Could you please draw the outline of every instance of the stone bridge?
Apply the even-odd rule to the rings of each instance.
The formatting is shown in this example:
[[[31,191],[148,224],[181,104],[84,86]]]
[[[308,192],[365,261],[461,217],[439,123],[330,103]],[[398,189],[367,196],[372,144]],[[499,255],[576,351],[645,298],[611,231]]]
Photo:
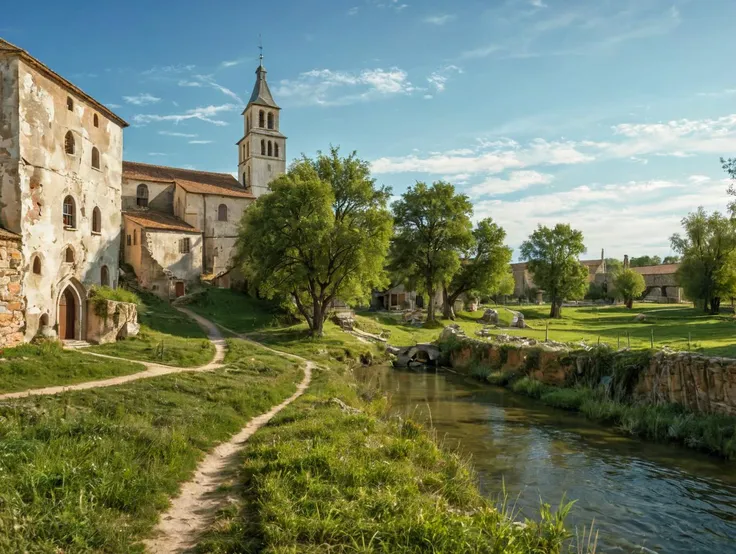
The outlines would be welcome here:
[[[666,302],[680,302],[683,300],[682,295],[682,291],[677,282],[676,274],[679,264],[661,264],[661,265],[637,267],[630,268],[644,277],[646,288],[644,295],[644,299]]]

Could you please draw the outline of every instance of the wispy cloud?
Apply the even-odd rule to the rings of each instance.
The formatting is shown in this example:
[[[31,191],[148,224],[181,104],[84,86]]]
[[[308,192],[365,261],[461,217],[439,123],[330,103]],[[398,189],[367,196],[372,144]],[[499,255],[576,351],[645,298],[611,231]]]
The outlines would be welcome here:
[[[143,93],[133,96],[123,96],[124,101],[129,104],[140,106],[144,106],[154,104],[160,101],[161,98],[152,95],[148,93]]]
[[[352,7],[347,11],[347,15],[352,16],[353,16],[357,15],[359,11],[359,7],[355,6],[353,7]]]
[[[149,152],[148,155],[154,157],[159,157],[166,156],[169,154],[158,152]]]
[[[193,75],[191,80],[183,79],[178,82],[179,86],[184,87],[208,87],[216,90],[237,101],[242,104],[243,100],[234,92],[230,89],[216,82],[212,75]]]
[[[293,80],[282,80],[275,89],[275,94],[296,104],[332,106],[352,104],[376,99],[409,94],[415,90],[405,71],[395,67],[387,70],[379,68],[362,70],[358,72],[336,71],[325,69],[317,69],[300,74],[298,78]]]
[[[529,4],[533,7],[538,8],[546,8],[549,6],[542,0],[529,0]]]
[[[113,103],[109,103],[105,104],[105,106],[111,109],[117,109],[123,107],[119,104]]]
[[[233,67],[241,64],[245,60],[239,59],[237,60],[230,60],[224,61],[220,63],[220,67],[225,68]]]
[[[190,139],[189,144],[209,144],[213,142],[212,140],[191,140]]]
[[[447,83],[450,78],[450,75],[454,73],[462,73],[462,69],[454,65],[449,65],[439,70],[434,72],[426,79],[434,91],[438,93],[444,92]]]
[[[553,175],[530,170],[523,170],[519,171],[512,171],[507,178],[502,178],[492,177],[477,185],[472,186],[469,190],[470,194],[474,196],[482,196],[504,194],[527,189],[534,186],[550,184],[554,179]]]
[[[423,22],[434,25],[438,26],[442,26],[452,21],[456,18],[456,14],[440,14],[436,15],[433,15],[423,18]]]
[[[155,66],[149,69],[142,72],[142,75],[146,75],[148,76],[153,75],[168,74],[166,75],[175,74],[189,72],[193,71],[196,66],[189,64],[174,64],[176,65],[159,66]]]
[[[185,133],[179,132],[163,131],[159,131],[158,134],[160,135],[177,137],[190,138],[195,138],[199,135],[195,134]]]
[[[697,96],[706,97],[726,97],[736,95],[736,88],[728,88],[723,90],[714,92],[701,92],[697,93]]]
[[[212,105],[204,107],[200,107],[188,110],[180,114],[169,114],[165,115],[155,114],[138,114],[133,117],[133,121],[138,124],[143,125],[154,122],[172,122],[177,124],[183,121],[195,119],[210,123],[221,127],[229,124],[225,121],[213,118],[221,113],[231,111],[239,107],[234,104],[226,104],[217,106]]]

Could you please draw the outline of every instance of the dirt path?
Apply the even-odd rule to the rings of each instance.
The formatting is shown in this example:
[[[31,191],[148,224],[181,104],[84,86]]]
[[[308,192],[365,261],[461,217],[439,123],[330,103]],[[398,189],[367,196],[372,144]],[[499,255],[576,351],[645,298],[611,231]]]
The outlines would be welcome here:
[[[161,517],[154,531],[155,537],[143,542],[148,551],[153,554],[162,554],[186,552],[195,546],[198,538],[213,522],[217,512],[227,501],[226,495],[218,490],[221,484],[231,479],[236,474],[238,454],[248,439],[259,429],[266,424],[278,413],[301,395],[310,384],[312,370],[315,366],[314,362],[306,361],[304,371],[304,377],[293,395],[267,412],[252,419],[240,432],[227,442],[219,445],[199,464],[193,478],[182,486],[179,496],[172,500],[171,506]]]
[[[83,390],[119,385],[138,380],[178,373],[210,371],[221,367],[225,356],[226,348],[226,342],[217,326],[208,320],[185,308],[177,307],[177,309],[195,320],[206,332],[209,340],[215,347],[215,355],[209,363],[202,366],[191,368],[182,368],[149,362],[133,360],[80,350],[83,354],[110,359],[116,359],[128,361],[133,361],[146,367],[145,371],[117,377],[74,384],[49,387],[9,393],[0,394],[0,400],[23,398],[32,396],[53,395],[70,391]]]

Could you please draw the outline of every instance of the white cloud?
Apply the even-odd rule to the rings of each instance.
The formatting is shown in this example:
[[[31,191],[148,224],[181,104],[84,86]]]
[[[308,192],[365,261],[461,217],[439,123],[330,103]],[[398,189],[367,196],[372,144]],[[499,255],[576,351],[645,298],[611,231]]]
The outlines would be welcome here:
[[[190,138],[195,138],[199,135],[195,134],[185,133],[179,132],[163,131],[159,131],[158,134],[160,135],[177,137]]]
[[[227,68],[239,65],[244,61],[242,60],[228,60],[230,61],[225,61],[221,62],[220,66],[223,68]]]
[[[192,80],[183,79],[178,82],[179,86],[184,87],[207,87],[215,89],[242,104],[243,104],[243,100],[234,92],[230,89],[216,82],[212,75],[194,75]]]
[[[350,16],[354,16],[355,15],[359,12],[359,8],[356,6],[357,7],[352,7],[348,10],[347,14]]]
[[[149,75],[172,74],[182,73],[189,72],[194,70],[196,66],[189,64],[175,64],[177,65],[159,66],[155,66],[149,69],[142,72],[142,75]]]
[[[140,106],[150,105],[159,102],[161,98],[152,95],[148,93],[143,93],[133,96],[122,96],[126,103],[135,105]]]
[[[469,191],[472,196],[480,196],[504,194],[526,189],[536,185],[543,185],[550,184],[554,179],[553,175],[538,172],[531,170],[523,170],[519,171],[512,171],[509,175],[508,179],[493,177],[487,179],[482,183],[471,187]]]
[[[736,88],[725,89],[720,91],[714,92],[703,92],[697,93],[697,96],[708,97],[724,97],[729,96],[736,95]]]
[[[547,4],[542,1],[544,0],[529,0],[529,2],[532,7],[539,8],[547,8],[548,6]]]
[[[152,114],[138,114],[133,117],[133,121],[138,124],[144,125],[153,122],[172,122],[177,123],[188,120],[195,119],[203,121],[220,126],[224,126],[229,123],[221,120],[213,119],[213,117],[223,112],[232,111],[238,107],[233,104],[225,104],[217,106],[213,105],[186,110],[183,114],[170,114],[166,115]]]
[[[441,26],[455,19],[457,15],[451,14],[442,14],[438,15],[426,16],[423,20],[426,23],[434,25]]]
[[[359,72],[334,71],[327,69],[316,69],[300,74],[296,80],[282,80],[275,89],[275,95],[292,101],[297,104],[306,105],[310,104],[327,106],[338,105],[346,105],[365,101],[412,93],[416,89],[409,80],[407,72],[395,67],[388,70],[380,69],[365,69]]]
[[[212,140],[191,140],[190,139],[189,144],[209,144],[213,142]]]
[[[204,87],[203,83],[199,81],[194,81],[181,79],[178,83],[179,86],[184,87]]]
[[[122,107],[121,105],[114,103],[109,103],[105,106],[111,109],[117,109]]]
[[[166,156],[169,154],[158,152],[149,152],[148,154],[149,156],[156,157]]]
[[[462,73],[462,69],[454,65],[448,65],[440,70],[433,72],[427,79],[428,82],[433,89],[438,93],[443,92],[452,73]]]

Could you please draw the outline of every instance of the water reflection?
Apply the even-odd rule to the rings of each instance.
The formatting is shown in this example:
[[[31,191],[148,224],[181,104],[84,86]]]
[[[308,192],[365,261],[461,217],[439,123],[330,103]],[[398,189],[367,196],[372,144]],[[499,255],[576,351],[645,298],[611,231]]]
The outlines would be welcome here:
[[[582,527],[595,519],[604,551],[615,553],[643,552],[686,554],[736,554],[736,464],[729,463],[676,446],[646,443],[613,433],[574,414],[548,408],[532,400],[455,375],[396,371],[385,366],[359,369],[358,377],[389,393],[393,412],[431,423],[445,442],[472,457],[484,494],[497,495],[503,484],[521,512],[532,517],[538,511],[539,499],[555,504],[564,497],[576,500],[569,523]]]

